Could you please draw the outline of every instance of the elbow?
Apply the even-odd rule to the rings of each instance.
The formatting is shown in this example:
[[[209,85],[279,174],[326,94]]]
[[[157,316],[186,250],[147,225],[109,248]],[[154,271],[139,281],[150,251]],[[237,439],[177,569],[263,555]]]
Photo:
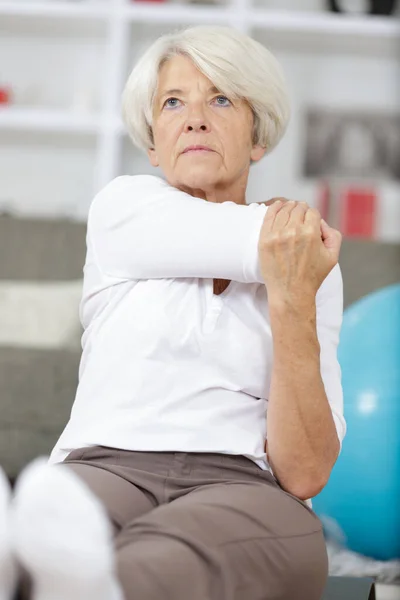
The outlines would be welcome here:
[[[320,494],[329,481],[332,470],[335,463],[340,452],[340,443],[337,437],[335,443],[332,447],[331,457],[325,463],[318,471],[313,470],[313,475],[307,477],[307,480],[301,480],[300,477],[296,484],[291,485],[290,493],[298,497],[299,499],[304,500],[310,499]]]
[[[321,476],[314,475],[316,476],[309,478],[306,481],[304,478],[298,477],[295,482],[289,484],[284,487],[285,491],[294,496],[304,501],[313,498],[322,492],[329,480],[329,475]]]
[[[336,436],[335,442],[331,447],[331,453],[329,458],[316,464],[314,460],[312,464],[307,466],[303,464],[289,474],[283,475],[280,470],[275,468],[275,463],[270,461],[271,466],[278,481],[283,490],[303,501],[311,499],[320,494],[327,484],[330,478],[331,473],[340,451],[340,442]]]
[[[327,482],[326,480],[322,483],[313,481],[312,483],[298,482],[294,485],[285,488],[285,491],[303,501],[314,498],[316,496],[323,490]]]
[[[274,475],[280,486],[284,491],[297,498],[304,501],[313,498],[321,492],[329,480],[329,477],[321,477],[321,474],[316,475],[314,471],[305,478],[304,468],[300,473],[298,471],[291,473],[290,477],[284,475],[271,465],[273,469]]]

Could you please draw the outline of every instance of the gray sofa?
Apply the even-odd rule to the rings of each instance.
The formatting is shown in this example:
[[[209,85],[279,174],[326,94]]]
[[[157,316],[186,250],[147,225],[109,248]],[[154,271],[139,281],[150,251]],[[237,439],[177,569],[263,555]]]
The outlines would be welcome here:
[[[67,422],[77,385],[80,356],[80,347],[51,349],[0,346],[0,462],[11,480],[15,480],[22,468],[36,456],[49,453]],[[19,219],[3,215],[0,219],[0,280],[70,281],[81,278],[86,249],[86,224],[64,220],[55,221]],[[340,259],[344,282],[345,306],[375,289],[400,281],[400,245],[376,243],[366,240],[344,239]],[[330,578],[324,598],[328,600],[339,599],[344,600],[373,599],[372,583],[367,580],[352,580],[346,583],[346,578]]]
[[[43,348],[0,345],[0,462],[11,480],[15,479],[25,464],[37,456],[49,453],[67,421],[77,386],[80,355],[79,338],[73,347]],[[86,249],[86,224],[63,220],[55,221],[20,219],[2,215],[0,219],[0,281],[37,282],[65,282],[83,278],[82,270]]]

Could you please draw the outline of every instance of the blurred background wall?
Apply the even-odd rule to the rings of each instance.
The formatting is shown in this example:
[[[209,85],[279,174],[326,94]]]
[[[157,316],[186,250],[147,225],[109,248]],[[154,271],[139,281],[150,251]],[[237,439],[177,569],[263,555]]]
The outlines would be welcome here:
[[[120,118],[120,94],[135,60],[156,37],[172,29],[200,23],[228,24],[247,32],[274,52],[284,67],[292,96],[293,114],[286,136],[272,154],[251,169],[247,202],[262,201],[282,195],[317,206],[330,223],[340,229],[344,236],[340,261],[344,279],[345,306],[379,287],[400,281],[400,242],[399,55],[400,31],[397,5],[387,7],[393,15],[366,15],[369,2],[339,1],[338,6],[326,0],[243,0],[132,2],[128,0],[0,0],[0,437],[0,460],[13,478],[31,457],[49,452],[67,420],[77,385],[81,332],[78,316],[84,261],[87,210],[96,191],[118,174],[156,173],[128,139]]]

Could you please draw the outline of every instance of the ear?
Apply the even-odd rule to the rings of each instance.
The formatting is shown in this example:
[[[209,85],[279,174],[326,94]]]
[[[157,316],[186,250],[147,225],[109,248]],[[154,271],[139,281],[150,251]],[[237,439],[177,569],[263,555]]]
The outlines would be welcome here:
[[[252,161],[257,162],[264,156],[267,150],[268,149],[259,145],[254,145],[256,146],[253,146],[251,151],[250,158]]]
[[[159,166],[159,162],[157,154],[155,148],[150,148],[152,149],[148,149],[147,153],[150,162],[153,167],[157,167]]]

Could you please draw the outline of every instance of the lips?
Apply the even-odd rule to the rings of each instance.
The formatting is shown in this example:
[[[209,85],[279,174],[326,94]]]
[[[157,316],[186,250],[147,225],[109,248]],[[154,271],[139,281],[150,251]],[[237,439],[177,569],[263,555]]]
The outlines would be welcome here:
[[[184,151],[183,153],[192,152],[192,151],[196,152],[197,151],[207,151],[211,152],[214,151],[210,148],[206,146],[202,145],[191,145],[193,146],[188,146]]]

